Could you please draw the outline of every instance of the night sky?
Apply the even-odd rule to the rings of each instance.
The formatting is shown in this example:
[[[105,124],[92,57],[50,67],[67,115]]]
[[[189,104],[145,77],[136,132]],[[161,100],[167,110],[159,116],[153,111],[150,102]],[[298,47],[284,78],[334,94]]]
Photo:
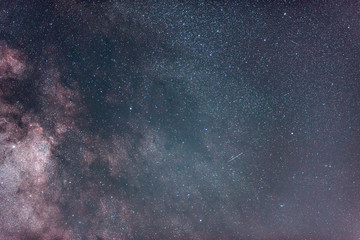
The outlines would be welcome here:
[[[129,0],[88,1],[74,0],[0,0],[0,240],[32,239],[83,240],[160,239],[328,240],[360,240],[360,1],[210,1],[156,0],[151,1]]]

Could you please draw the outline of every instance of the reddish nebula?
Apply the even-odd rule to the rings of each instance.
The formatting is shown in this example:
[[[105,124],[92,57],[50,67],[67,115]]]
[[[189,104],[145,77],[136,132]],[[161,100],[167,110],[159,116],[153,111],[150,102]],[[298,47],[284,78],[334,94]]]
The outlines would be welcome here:
[[[28,67],[24,54],[20,51],[16,49],[8,47],[8,46],[5,41],[0,41],[0,79],[4,79],[13,78],[20,80],[24,78],[25,77],[25,73]]]

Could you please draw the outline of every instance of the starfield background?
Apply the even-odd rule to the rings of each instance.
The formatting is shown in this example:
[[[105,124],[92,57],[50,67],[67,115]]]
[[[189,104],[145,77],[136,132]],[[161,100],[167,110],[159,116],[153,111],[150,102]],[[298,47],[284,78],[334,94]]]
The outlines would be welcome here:
[[[31,239],[252,239],[272,240],[279,239],[354,240],[360,237],[360,1],[197,1],[165,0],[143,1],[98,1],[56,0],[52,1],[0,0],[0,240]]]

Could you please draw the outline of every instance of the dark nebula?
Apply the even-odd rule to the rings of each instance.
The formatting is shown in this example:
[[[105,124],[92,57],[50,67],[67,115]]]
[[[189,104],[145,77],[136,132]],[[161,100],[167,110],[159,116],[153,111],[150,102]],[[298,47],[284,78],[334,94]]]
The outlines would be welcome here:
[[[126,1],[43,0],[39,1],[3,0],[0,6],[0,240],[34,239],[57,240],[88,239],[229,239],[270,240],[281,239],[354,240],[360,238],[360,7],[359,1],[182,1],[178,0]]]

